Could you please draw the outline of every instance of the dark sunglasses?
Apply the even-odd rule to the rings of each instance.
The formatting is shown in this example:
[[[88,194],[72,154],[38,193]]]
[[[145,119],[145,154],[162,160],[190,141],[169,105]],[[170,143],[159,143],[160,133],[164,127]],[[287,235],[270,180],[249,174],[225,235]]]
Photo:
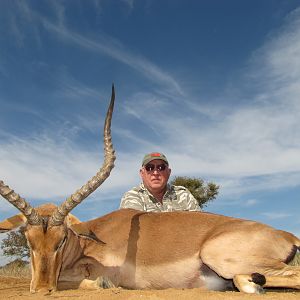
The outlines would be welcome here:
[[[153,164],[148,164],[144,166],[145,170],[148,172],[150,172],[156,170],[159,172],[163,171],[167,168],[166,164],[155,165]]]

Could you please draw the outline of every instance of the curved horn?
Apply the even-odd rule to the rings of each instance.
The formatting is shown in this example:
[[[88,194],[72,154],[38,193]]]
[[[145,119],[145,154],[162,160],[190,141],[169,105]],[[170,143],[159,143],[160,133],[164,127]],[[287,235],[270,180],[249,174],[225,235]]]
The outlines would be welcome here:
[[[0,194],[13,205],[19,210],[20,210],[22,214],[26,217],[29,224],[33,225],[37,225],[41,224],[42,220],[40,216],[35,209],[28,204],[25,199],[20,196],[20,195],[16,193],[6,185],[5,185],[3,181],[0,181]]]
[[[112,88],[112,92],[110,104],[107,112],[104,127],[104,161],[102,166],[95,176],[62,203],[54,212],[51,217],[49,221],[49,225],[53,226],[57,226],[63,224],[64,220],[68,213],[85,199],[89,195],[93,192],[109,177],[110,173],[114,166],[114,162],[116,158],[114,154],[113,144],[111,138],[111,131],[110,129],[115,97],[114,86],[113,84]]]

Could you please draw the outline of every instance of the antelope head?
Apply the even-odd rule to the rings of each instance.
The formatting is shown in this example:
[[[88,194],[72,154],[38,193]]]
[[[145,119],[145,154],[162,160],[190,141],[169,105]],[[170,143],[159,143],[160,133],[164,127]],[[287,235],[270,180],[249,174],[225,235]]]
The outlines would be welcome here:
[[[104,127],[104,161],[102,166],[96,174],[84,185],[58,206],[52,205],[46,205],[36,209],[31,206],[27,201],[0,180],[0,193],[4,198],[18,209],[22,213],[12,218],[8,219],[1,223],[0,230],[2,232],[10,230],[20,225],[25,224],[25,233],[30,249],[32,276],[30,288],[30,292],[51,292],[56,290],[59,274],[63,260],[63,254],[68,238],[68,228],[70,224],[79,221],[69,213],[104,182],[109,177],[110,173],[114,166],[115,157],[111,137],[111,122],[114,104],[115,94],[113,85],[110,104],[106,116]]]

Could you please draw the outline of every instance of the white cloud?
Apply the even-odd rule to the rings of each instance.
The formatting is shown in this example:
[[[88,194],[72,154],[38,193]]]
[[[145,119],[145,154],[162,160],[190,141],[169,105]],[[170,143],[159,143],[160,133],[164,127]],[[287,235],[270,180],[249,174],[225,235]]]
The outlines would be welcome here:
[[[273,39],[262,48],[265,67],[269,73],[269,78],[273,81],[285,84],[288,86],[294,82],[299,80],[300,70],[300,63],[299,59],[300,51],[300,8],[298,8],[288,15],[286,23]]]
[[[54,202],[58,200],[60,202],[88,181],[91,177],[95,175],[103,162],[100,149],[103,145],[99,145],[95,151],[88,151],[77,146],[65,136],[57,136],[55,139],[50,136],[40,136],[35,138],[31,137],[24,139],[12,137],[1,143],[0,154],[0,178],[8,185],[28,201],[31,203],[32,199],[46,201]],[[129,185],[135,185],[138,180],[139,161],[133,156],[132,159],[124,158],[122,153],[118,153],[116,162],[117,168],[113,169],[110,178],[99,188],[100,192],[105,198],[113,196],[119,200],[122,192],[125,192]],[[1,209],[7,211],[11,209],[10,205],[4,201],[0,201]]]
[[[52,8],[55,14],[57,21],[58,26],[60,27],[64,27],[65,25],[65,8],[63,4],[62,6],[62,3],[55,1],[49,1],[48,4],[53,7]]]
[[[83,180],[89,169],[95,156],[86,154],[78,153],[69,145],[58,145],[55,141],[45,137],[40,137],[35,139],[17,140],[12,139],[9,143],[1,145],[1,170],[0,176],[6,183],[14,185],[13,188],[21,191],[29,198],[36,198],[45,199],[65,195],[64,191],[72,190],[72,183],[76,182],[76,174]]]
[[[48,20],[41,18],[42,23],[47,30],[54,33],[65,42],[71,42],[82,48],[104,55],[108,56],[131,67],[147,78],[159,85],[166,85],[170,91],[174,90],[180,94],[184,94],[178,82],[169,74],[145,58],[138,54],[132,53],[117,40],[102,33],[102,36],[98,36],[96,41],[88,38],[78,33],[68,29],[63,26],[57,25]]]
[[[9,16],[11,25],[9,27],[19,44],[23,46],[26,37],[29,36],[34,38],[38,45],[41,45],[41,37],[40,32],[41,26],[49,32],[53,33],[58,40],[67,43],[71,43],[82,49],[104,55],[124,64],[135,70],[144,77],[160,86],[164,86],[168,89],[170,93],[178,93],[183,95],[183,91],[177,80],[167,72],[138,53],[135,53],[125,46],[118,40],[102,32],[97,32],[97,38],[93,39],[79,32],[73,31],[66,26],[65,6],[60,3],[50,1],[46,2],[49,8],[54,15],[53,19],[49,19],[42,15],[37,11],[33,10],[28,2],[19,1],[12,11],[6,11]],[[129,7],[133,7],[134,0],[123,0]],[[99,2],[95,0],[93,4],[96,10],[101,10]],[[23,31],[26,25],[26,30],[30,30],[31,34],[26,35]],[[17,11],[18,21],[15,17]]]
[[[134,7],[134,4],[135,0],[122,0],[122,2],[124,2],[129,8],[131,11]]]
[[[258,202],[256,199],[249,199],[245,201],[244,205],[248,207],[256,205]]]
[[[264,212],[266,213],[261,213],[261,215],[262,215],[270,220],[274,220],[279,219],[288,218],[292,217],[292,214],[288,213],[283,213],[285,212],[280,213],[276,212]]]

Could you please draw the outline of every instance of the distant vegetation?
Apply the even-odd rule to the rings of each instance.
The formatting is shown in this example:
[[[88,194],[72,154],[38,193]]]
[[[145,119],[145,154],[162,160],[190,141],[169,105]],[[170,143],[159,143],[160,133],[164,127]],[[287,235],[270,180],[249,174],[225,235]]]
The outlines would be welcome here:
[[[300,266],[300,254],[298,251],[295,256],[291,262],[290,261],[289,265],[294,266]]]
[[[170,183],[174,185],[183,186],[187,188],[192,194],[198,202],[199,206],[201,209],[207,206],[208,202],[209,202],[215,199],[218,194],[219,190],[219,186],[212,182],[205,183],[201,178],[196,178],[180,176],[178,176],[173,179]]]
[[[1,247],[4,256],[17,258],[21,260],[26,259],[30,257],[29,248],[27,244],[27,241],[24,232],[24,227],[20,227],[19,229],[11,231],[7,233],[7,237],[2,240]]]
[[[29,262],[19,259],[17,259],[13,261],[0,268],[0,276],[18,277],[27,278],[31,278],[31,273],[30,266]]]

